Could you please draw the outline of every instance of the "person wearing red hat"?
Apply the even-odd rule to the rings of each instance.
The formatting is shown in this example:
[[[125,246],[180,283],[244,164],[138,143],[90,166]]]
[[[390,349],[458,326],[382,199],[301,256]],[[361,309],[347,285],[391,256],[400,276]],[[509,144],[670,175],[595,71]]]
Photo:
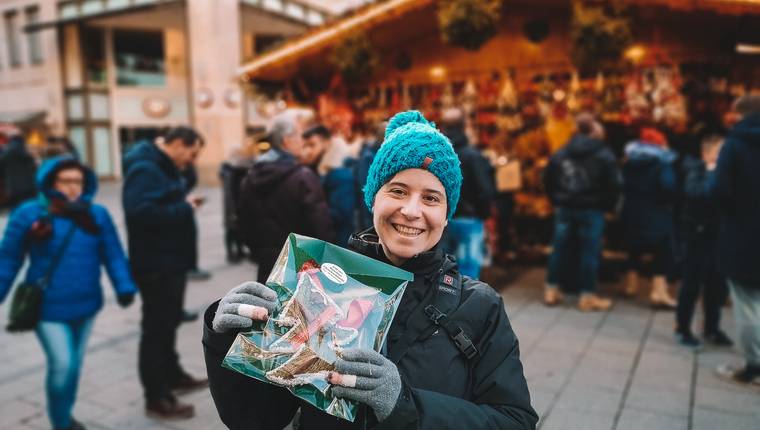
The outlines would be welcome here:
[[[677,155],[669,150],[666,138],[659,130],[647,126],[641,130],[640,140],[629,143],[625,149],[625,161],[623,169],[624,181],[624,203],[621,215],[621,220],[624,227],[624,238],[628,248],[629,266],[624,293],[629,296],[634,296],[638,293],[639,275],[645,267],[640,264],[642,254],[650,254],[654,257],[649,270],[652,276],[652,287],[649,298],[653,306],[675,309],[676,300],[670,296],[665,275],[669,264],[673,237],[673,209],[677,188],[675,173],[673,164]]]

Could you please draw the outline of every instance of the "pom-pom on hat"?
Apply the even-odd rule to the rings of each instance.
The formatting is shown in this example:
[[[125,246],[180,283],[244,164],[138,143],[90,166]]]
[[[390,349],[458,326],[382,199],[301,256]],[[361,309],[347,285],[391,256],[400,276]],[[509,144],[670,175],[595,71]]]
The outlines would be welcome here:
[[[375,197],[379,189],[399,172],[406,169],[419,168],[427,170],[438,178],[445,190],[447,199],[447,216],[450,220],[455,211],[460,195],[462,176],[459,159],[448,139],[435,128],[435,124],[426,120],[420,112],[412,110],[398,113],[389,121],[385,134],[384,141],[377,153],[368,171],[368,175],[364,190],[365,203],[371,212]]]

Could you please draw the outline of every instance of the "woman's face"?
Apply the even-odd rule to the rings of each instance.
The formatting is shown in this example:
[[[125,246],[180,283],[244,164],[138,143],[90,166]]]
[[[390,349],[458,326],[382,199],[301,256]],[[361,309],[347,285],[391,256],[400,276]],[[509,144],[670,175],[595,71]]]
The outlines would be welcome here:
[[[424,169],[407,169],[398,173],[379,190],[375,197],[373,208],[373,223],[386,255],[393,264],[399,265],[418,254],[429,250],[438,243],[447,224],[447,203],[445,189],[435,175]]]
[[[69,169],[64,169],[57,173],[54,184],[54,189],[62,194],[70,201],[75,201],[82,195],[84,178],[83,173],[79,168],[71,168]]]

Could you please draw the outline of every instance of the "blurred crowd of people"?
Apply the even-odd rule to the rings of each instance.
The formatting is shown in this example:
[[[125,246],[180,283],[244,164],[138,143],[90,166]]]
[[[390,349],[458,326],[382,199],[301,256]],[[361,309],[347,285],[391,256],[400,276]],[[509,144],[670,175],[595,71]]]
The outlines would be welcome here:
[[[542,173],[542,185],[554,209],[553,235],[543,296],[546,306],[561,305],[568,290],[580,291],[577,307],[582,311],[606,311],[614,301],[599,294],[598,278],[610,222],[617,224],[627,256],[623,294],[636,297],[640,288],[640,275],[652,276],[648,299],[656,307],[676,309],[675,333],[677,342],[693,348],[702,345],[692,330],[695,305],[701,293],[704,312],[703,339],[717,346],[732,346],[733,342],[720,327],[721,310],[731,292],[739,342],[745,354],[746,366],[722,369],[721,374],[741,383],[760,379],[760,277],[757,244],[760,239],[760,200],[756,197],[760,184],[760,96],[744,96],[735,103],[736,124],[724,133],[702,132],[673,144],[673,133],[645,123],[627,132],[636,136],[617,151],[602,123],[590,113],[578,114],[571,139],[551,156]],[[197,181],[193,165],[205,142],[201,134],[188,127],[176,127],[152,142],[137,143],[124,157],[123,205],[127,230],[129,258],[124,253],[107,209],[92,202],[98,185],[94,173],[79,161],[75,148],[66,139],[52,139],[40,165],[17,132],[4,129],[0,168],[6,204],[14,208],[0,246],[0,300],[5,298],[27,255],[32,263],[25,279],[33,282],[46,273],[60,249],[69,249],[50,278],[37,335],[48,359],[47,394],[50,419],[55,429],[83,429],[71,415],[87,339],[95,316],[102,305],[100,266],[106,266],[121,306],[129,306],[139,290],[142,301],[139,371],[146,398],[146,413],[161,418],[188,418],[194,415],[194,406],[181,402],[176,394],[207,386],[207,380],[189,375],[181,366],[176,348],[176,329],[184,318],[183,301],[188,274],[198,272],[196,211],[206,200],[192,191]],[[224,239],[229,263],[250,259],[258,264],[257,280],[264,284],[289,233],[298,233],[346,246],[352,233],[371,230],[374,216],[363,192],[370,166],[384,139],[386,122],[363,127],[367,132],[348,137],[333,133],[312,110],[289,108],[275,116],[265,136],[235,149],[219,170],[224,193]],[[456,256],[461,274],[476,280],[501,251],[514,251],[509,242],[512,196],[497,190],[496,157],[471,142],[464,110],[454,107],[440,112],[440,128],[458,156],[462,173],[461,198],[440,242],[446,252]],[[677,297],[671,295],[675,281],[681,281]],[[503,245],[493,245],[499,236]]]

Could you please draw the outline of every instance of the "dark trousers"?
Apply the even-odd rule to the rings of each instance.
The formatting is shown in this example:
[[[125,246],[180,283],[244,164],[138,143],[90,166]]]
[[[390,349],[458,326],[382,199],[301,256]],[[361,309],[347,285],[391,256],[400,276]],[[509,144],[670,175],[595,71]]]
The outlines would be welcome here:
[[[716,238],[696,237],[688,240],[685,246],[683,280],[679,294],[676,315],[677,331],[684,332],[690,331],[691,324],[697,299],[702,291],[703,307],[705,316],[704,329],[705,334],[713,333],[719,329],[719,325],[722,306],[725,302],[728,292],[725,280],[717,271]]]
[[[628,259],[627,263],[628,269],[650,276],[666,275],[671,263],[672,243],[670,237],[664,236],[658,239],[629,239],[627,245]],[[653,259],[650,265],[646,265],[642,260],[642,254],[651,254]]]
[[[555,222],[552,254],[549,258],[547,274],[547,283],[556,285],[568,281],[561,274],[564,268],[578,260],[579,268],[571,272],[578,273],[578,285],[582,293],[595,293],[597,289],[597,277],[605,222],[603,211],[591,209],[579,209],[558,207],[555,211]],[[574,253],[580,251],[580,256]]]
[[[147,400],[166,398],[171,396],[171,387],[183,373],[176,348],[176,333],[181,321],[184,294],[186,285],[186,273],[182,272],[143,274],[135,276],[142,300],[142,308],[141,335],[138,360],[139,374]]]

